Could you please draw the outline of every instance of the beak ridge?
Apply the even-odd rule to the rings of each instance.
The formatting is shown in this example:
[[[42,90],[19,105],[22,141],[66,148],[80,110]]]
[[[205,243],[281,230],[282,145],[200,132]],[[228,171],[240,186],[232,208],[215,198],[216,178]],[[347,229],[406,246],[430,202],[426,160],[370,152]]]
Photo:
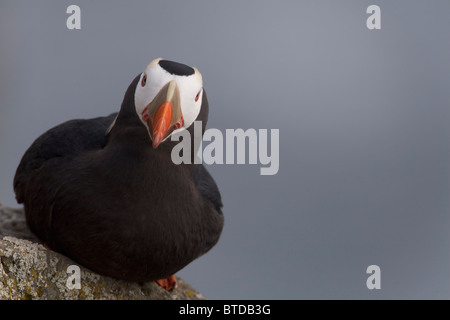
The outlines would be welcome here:
[[[170,130],[174,125],[175,127],[182,117],[180,101],[180,93],[176,81],[172,80],[165,85],[150,103],[147,107],[147,112],[146,116],[152,139],[152,145],[155,150],[172,130]]]
[[[162,103],[156,112],[152,122],[152,145],[155,150],[165,137],[170,127],[173,112],[172,103],[168,101]]]

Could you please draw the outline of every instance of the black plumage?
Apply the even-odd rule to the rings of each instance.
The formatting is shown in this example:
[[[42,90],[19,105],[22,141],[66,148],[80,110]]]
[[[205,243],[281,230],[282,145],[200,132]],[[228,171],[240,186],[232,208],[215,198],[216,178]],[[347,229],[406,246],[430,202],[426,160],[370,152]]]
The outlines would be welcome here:
[[[213,247],[218,240],[223,226],[222,203],[220,193],[214,180],[203,165],[185,164],[176,165],[171,161],[170,152],[176,142],[167,140],[154,150],[147,129],[139,119],[134,106],[134,91],[140,79],[137,75],[127,90],[119,113],[88,120],[71,120],[51,129],[39,137],[25,153],[18,167],[14,180],[14,188],[18,202],[24,204],[27,222],[31,230],[52,249],[62,253],[94,271],[107,276],[130,281],[147,281],[167,278]],[[208,117],[208,101],[204,92],[200,114],[196,120],[203,120],[203,131]],[[115,119],[114,127],[108,130]]]
[[[168,60],[160,60],[158,63],[162,68],[171,74],[176,75],[187,76],[191,75],[195,73],[195,70],[191,67],[187,66],[187,65],[172,61]]]

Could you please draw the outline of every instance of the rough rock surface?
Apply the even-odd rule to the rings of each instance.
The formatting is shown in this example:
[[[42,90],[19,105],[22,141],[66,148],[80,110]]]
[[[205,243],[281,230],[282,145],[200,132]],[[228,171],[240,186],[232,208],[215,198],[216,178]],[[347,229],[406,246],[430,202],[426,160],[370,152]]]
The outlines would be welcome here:
[[[166,291],[153,282],[141,283],[141,284],[122,281],[102,276],[80,266],[80,289],[72,288],[74,273],[68,266],[78,265],[70,259],[60,254],[45,248],[27,228],[23,211],[19,209],[13,209],[5,207],[0,204],[0,299],[119,299],[133,299],[146,300],[150,299],[169,300],[185,299],[189,300],[206,299],[178,277],[178,287],[171,292]]]

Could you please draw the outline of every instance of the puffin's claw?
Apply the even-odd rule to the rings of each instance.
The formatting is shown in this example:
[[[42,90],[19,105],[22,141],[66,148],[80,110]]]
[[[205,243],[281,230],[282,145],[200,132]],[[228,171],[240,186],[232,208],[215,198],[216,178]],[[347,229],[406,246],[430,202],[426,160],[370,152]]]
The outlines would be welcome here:
[[[173,289],[178,287],[177,282],[177,281],[174,275],[164,279],[156,280],[156,283],[163,288],[168,291],[172,291]]]

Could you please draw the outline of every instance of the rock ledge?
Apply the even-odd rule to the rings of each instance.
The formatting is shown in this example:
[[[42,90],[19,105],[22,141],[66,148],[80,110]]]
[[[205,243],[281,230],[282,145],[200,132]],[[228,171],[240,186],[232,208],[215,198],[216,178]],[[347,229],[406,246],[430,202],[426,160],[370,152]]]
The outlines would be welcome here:
[[[19,209],[11,209],[0,204],[0,299],[6,300],[17,299],[50,299],[54,300],[77,299],[98,299],[115,300],[119,299],[156,300],[196,300],[205,299],[203,295],[195,291],[189,284],[177,277],[179,287],[170,292],[166,291],[153,282],[141,283],[142,284],[121,281],[99,275],[77,264],[70,259],[60,254],[45,248],[27,228],[23,211]],[[80,289],[72,288],[74,274],[69,266],[79,266],[79,279]]]

